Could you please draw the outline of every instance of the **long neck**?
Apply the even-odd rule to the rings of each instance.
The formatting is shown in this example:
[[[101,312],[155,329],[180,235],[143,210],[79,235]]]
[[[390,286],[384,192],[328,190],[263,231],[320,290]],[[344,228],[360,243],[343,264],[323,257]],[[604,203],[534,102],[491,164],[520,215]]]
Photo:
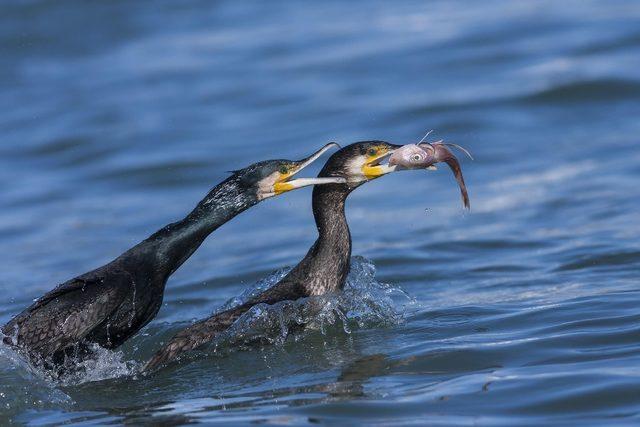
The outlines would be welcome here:
[[[292,270],[291,274],[304,289],[304,293],[308,295],[317,295],[341,289],[344,285],[350,267],[351,247],[351,237],[345,214],[345,201],[350,191],[344,184],[329,184],[331,185],[315,186],[313,192],[313,211],[319,235],[316,241],[302,261]]]
[[[332,185],[330,186],[315,186],[313,193],[312,205],[314,217],[319,235],[317,241],[317,245],[322,254],[326,252],[331,253],[339,252],[341,257],[350,257],[351,253],[351,237],[345,214],[345,201],[350,191],[343,185]]]
[[[165,279],[179,268],[194,252],[202,243],[208,235],[240,213],[257,203],[257,199],[246,191],[242,190],[236,181],[230,178],[213,188],[209,193],[196,207],[190,214],[180,221],[170,224],[159,230],[147,239],[126,253],[121,257],[129,258],[136,262],[140,262],[139,256],[151,261],[154,272]]]

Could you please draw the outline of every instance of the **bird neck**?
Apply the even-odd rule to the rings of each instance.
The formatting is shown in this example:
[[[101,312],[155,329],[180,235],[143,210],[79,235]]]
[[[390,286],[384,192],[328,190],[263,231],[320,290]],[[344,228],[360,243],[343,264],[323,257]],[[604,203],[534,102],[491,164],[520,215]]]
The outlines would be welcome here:
[[[180,221],[168,225],[159,230],[143,242],[130,251],[136,254],[141,254],[147,259],[153,260],[153,268],[155,273],[160,275],[165,280],[185,262],[211,233],[234,217],[258,202],[254,194],[242,189],[235,180],[229,178],[211,190],[205,198],[200,201],[193,211]]]
[[[314,187],[312,202],[313,213],[319,235],[320,246],[329,248],[334,246],[337,241],[350,242],[350,233],[345,214],[345,202],[350,191],[344,184],[331,184],[333,185],[317,186]]]
[[[318,295],[337,290],[343,287],[350,268],[351,246],[352,246],[351,237],[345,214],[345,202],[350,191],[346,185],[338,184],[330,184],[321,186],[315,186],[313,192],[313,212],[319,234],[318,238],[305,257],[292,271],[292,275],[301,286],[306,295]]]

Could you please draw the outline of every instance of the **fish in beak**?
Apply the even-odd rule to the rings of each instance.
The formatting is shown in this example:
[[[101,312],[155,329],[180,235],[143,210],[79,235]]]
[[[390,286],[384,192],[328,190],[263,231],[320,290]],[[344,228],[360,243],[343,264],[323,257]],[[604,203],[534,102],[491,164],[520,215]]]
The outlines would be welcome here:
[[[466,209],[470,209],[470,202],[460,164],[458,160],[448,147],[455,147],[461,150],[472,159],[474,159],[467,150],[455,144],[446,143],[439,141],[432,143],[409,144],[396,149],[389,158],[388,167],[395,170],[410,169],[426,169],[435,170],[437,163],[444,162],[450,167],[460,188],[463,204]]]

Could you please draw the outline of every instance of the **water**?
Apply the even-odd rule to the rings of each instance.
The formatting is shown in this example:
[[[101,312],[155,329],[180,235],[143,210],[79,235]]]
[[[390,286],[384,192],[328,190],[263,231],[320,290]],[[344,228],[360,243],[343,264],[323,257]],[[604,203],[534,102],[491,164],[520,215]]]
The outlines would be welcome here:
[[[224,342],[152,377],[138,377],[137,369],[171,334],[251,288],[268,284],[274,270],[295,264],[315,239],[309,188],[258,205],[217,231],[169,281],[163,307],[155,321],[117,352],[105,352],[83,377],[55,383],[32,370],[6,348],[0,349],[0,424],[210,423],[469,425],[559,424],[630,425],[640,423],[640,243],[640,74],[640,5],[633,1],[551,1],[315,2],[55,2],[5,1],[0,19],[0,254],[2,258],[0,317],[2,324],[56,284],[107,262],[160,227],[183,216],[227,171],[267,158],[300,158],[331,139],[344,143],[371,138],[403,143],[417,141],[426,131],[469,148],[477,160],[462,162],[473,205],[470,215],[463,212],[455,183],[449,171],[397,173],[361,187],[349,198],[347,209],[354,245],[359,270],[352,273],[352,295],[319,303],[340,306],[307,319],[313,327],[282,340],[279,325],[261,330],[249,316],[237,331],[267,335],[275,344],[255,347]],[[363,295],[376,296],[367,307],[354,305]]]

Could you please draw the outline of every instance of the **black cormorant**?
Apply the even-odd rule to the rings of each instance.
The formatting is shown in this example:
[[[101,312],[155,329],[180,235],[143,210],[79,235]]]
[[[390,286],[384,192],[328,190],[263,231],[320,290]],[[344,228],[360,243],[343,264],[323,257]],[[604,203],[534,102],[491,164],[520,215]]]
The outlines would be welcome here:
[[[148,372],[156,369],[162,365],[175,359],[183,353],[197,348],[211,341],[230,326],[243,314],[258,303],[272,304],[285,300],[290,300],[337,291],[343,287],[350,267],[352,241],[344,210],[347,197],[354,189],[366,182],[396,170],[396,166],[391,166],[383,163],[399,146],[382,141],[366,141],[351,144],[334,153],[328,160],[318,176],[323,177],[343,177],[347,182],[342,184],[332,184],[314,187],[312,202],[313,212],[319,236],[302,261],[274,286],[236,307],[217,313],[206,319],[199,321],[179,332],[150,359],[143,369]]]
[[[107,348],[118,347],[155,317],[161,305],[166,281],[192,254],[210,233],[245,210],[264,199],[301,187],[317,184],[333,184],[345,181],[340,177],[291,179],[299,172],[336,144],[332,142],[302,161],[277,160],[259,162],[237,171],[210,191],[191,213],[182,220],[166,226],[104,266],[65,282],[40,298],[2,327],[3,343],[16,347],[35,361],[43,361],[48,367],[63,365],[67,356],[78,356],[87,352],[91,343]]]

